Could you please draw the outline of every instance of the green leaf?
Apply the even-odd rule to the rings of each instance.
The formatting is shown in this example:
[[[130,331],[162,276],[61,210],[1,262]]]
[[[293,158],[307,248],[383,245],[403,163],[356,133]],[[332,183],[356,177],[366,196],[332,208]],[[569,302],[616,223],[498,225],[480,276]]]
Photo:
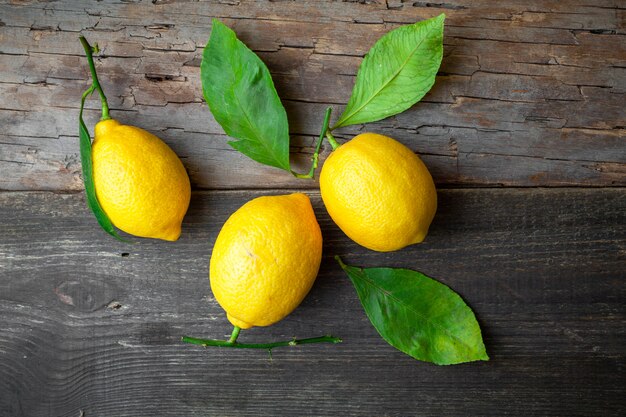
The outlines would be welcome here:
[[[239,40],[234,32],[218,20],[213,19],[211,36],[204,50],[201,66],[201,78],[204,96],[214,117],[228,135],[239,140],[228,142],[232,147],[258,162],[286,170],[290,170],[289,157],[289,130],[286,112],[279,98],[270,74],[267,68],[260,58]]]
[[[92,156],[91,138],[82,117],[84,105],[86,97],[94,91],[95,86],[93,86],[84,93],[82,97],[79,115],[79,135],[80,147],[81,163],[83,175],[83,179],[88,206],[94,214],[99,224],[106,232],[120,241],[127,242],[126,240],[119,236],[109,218],[100,205],[97,198],[95,190],[95,185],[93,179]]]
[[[371,268],[363,269],[346,265],[337,256],[336,258],[351,280],[369,319],[381,336],[391,345],[416,359],[441,365],[445,365],[489,359],[484,346],[479,325],[472,311],[465,303],[460,296],[445,285],[434,280],[421,273],[406,269],[384,268]]]
[[[376,121],[405,111],[421,99],[432,87],[443,56],[443,32],[445,13],[434,18],[400,27],[388,33],[378,40],[365,57],[358,71],[355,85],[350,99],[343,113],[333,128]]]

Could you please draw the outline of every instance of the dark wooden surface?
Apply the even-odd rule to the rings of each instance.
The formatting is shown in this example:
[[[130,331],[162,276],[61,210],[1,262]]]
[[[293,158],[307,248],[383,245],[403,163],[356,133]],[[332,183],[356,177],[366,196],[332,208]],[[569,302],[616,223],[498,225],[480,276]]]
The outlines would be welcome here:
[[[0,416],[412,416],[620,416],[626,414],[626,112],[626,6],[621,0],[447,1],[203,1],[101,2],[64,0],[52,2],[0,1]],[[245,159],[227,146],[226,139],[202,100],[198,66],[213,16],[223,19],[266,61],[290,116],[294,163],[305,168],[326,106],[332,105],[338,113],[347,101],[360,59],[380,35],[395,27],[442,13],[447,13],[443,64],[435,86],[422,102],[400,115],[365,127],[396,138],[423,156],[439,188],[439,210],[425,243],[392,253],[373,253],[352,243],[333,225],[320,201],[316,181],[303,181]],[[345,339],[341,345],[316,345],[274,350],[272,360],[264,351],[210,350],[179,343],[180,336],[226,337],[231,328],[210,291],[207,273],[212,244],[224,220],[243,203],[258,195],[283,193],[301,189],[312,197],[325,239],[323,266],[312,292],[292,315],[274,326],[242,332],[242,341],[263,341],[332,333]],[[97,65],[115,117],[158,134],[180,154],[196,190],[178,243],[140,240],[134,245],[121,244],[99,230],[84,201],[78,151],[77,116],[80,93],[89,85],[88,69],[77,39],[80,32],[103,49]],[[444,367],[418,362],[387,345],[370,325],[350,284],[331,257],[338,254],[354,265],[408,267],[428,274],[457,290],[478,315],[491,361]],[[337,137],[345,140],[364,129],[358,126],[337,131]],[[87,116],[89,126],[97,121],[97,101],[91,100]]]
[[[295,312],[277,325],[243,332],[241,340],[260,341],[331,334],[343,337],[344,344],[275,349],[271,360],[266,352],[208,349],[180,343],[181,334],[223,338],[231,328],[210,292],[207,274],[210,251],[219,228],[234,208],[261,193],[245,191],[195,192],[180,242],[143,241],[133,246],[117,243],[102,233],[94,233],[96,222],[87,211],[82,193],[18,192],[0,194],[2,278],[0,282],[2,331],[0,341],[0,412],[7,416],[78,416],[81,409],[88,416],[156,416],[361,415],[382,416],[501,415],[599,416],[624,415],[626,321],[624,275],[626,260],[626,191],[618,189],[592,190],[482,190],[444,190],[439,193],[440,207],[426,243],[388,254],[373,253],[348,241],[328,217],[316,191],[311,194],[325,240],[323,267],[312,292]],[[491,361],[444,367],[418,362],[387,345],[367,321],[352,286],[331,257],[340,253],[346,262],[367,266],[384,265],[417,268],[451,286],[473,307],[482,326]]]

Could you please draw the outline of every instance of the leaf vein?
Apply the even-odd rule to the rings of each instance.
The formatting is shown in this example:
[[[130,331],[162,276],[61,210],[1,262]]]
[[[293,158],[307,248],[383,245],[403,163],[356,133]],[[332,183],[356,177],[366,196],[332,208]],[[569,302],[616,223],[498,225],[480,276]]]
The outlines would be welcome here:
[[[373,281],[367,277],[363,270],[364,269],[357,269],[361,278],[371,286],[380,290],[384,294],[398,303],[401,304],[421,318],[426,322],[441,330],[442,332],[446,334],[451,338],[457,340],[461,344],[465,346],[473,353],[478,355],[480,352],[464,341],[460,338],[449,331],[442,326],[435,322],[429,319],[422,314],[417,311],[387,290],[379,286]]]
[[[402,64],[388,80],[384,82],[382,86],[375,91],[361,106],[351,112],[348,116],[344,118],[342,117],[338,124],[346,122],[348,120],[363,109],[366,106],[382,91],[397,77],[420,47],[427,38],[427,36],[431,33],[433,29],[436,29],[436,26],[432,26],[416,46],[411,52]]]
[[[281,160],[278,156],[273,148],[268,146],[263,139],[258,136],[257,132],[258,128],[251,123],[250,117],[245,108],[242,104],[238,96],[233,87],[233,96],[241,110],[250,129],[252,133],[252,137],[246,138],[249,140],[251,139],[255,142],[259,144],[268,151],[277,162],[283,167]]]

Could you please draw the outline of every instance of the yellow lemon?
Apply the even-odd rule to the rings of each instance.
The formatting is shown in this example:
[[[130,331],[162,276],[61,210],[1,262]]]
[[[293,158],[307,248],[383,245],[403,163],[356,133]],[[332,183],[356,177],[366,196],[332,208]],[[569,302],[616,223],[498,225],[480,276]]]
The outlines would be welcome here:
[[[231,215],[222,228],[216,240],[210,262],[210,283],[215,298],[225,311],[230,322],[243,329],[255,326],[268,326],[281,320],[298,306],[311,288],[319,270],[322,252],[322,235],[309,199],[306,195],[299,193],[288,195],[259,197],[248,202]]]
[[[322,198],[331,217],[347,236],[359,244],[369,249],[384,252],[398,250],[408,245],[422,242],[435,215],[437,204],[436,190],[431,175],[419,157],[404,145],[389,137],[372,133],[365,133],[357,136],[331,153],[324,164],[320,176],[320,189]]]
[[[116,227],[132,235],[173,241],[179,238],[181,231],[181,223],[189,205],[191,190],[188,176],[183,165],[175,153],[162,141],[154,135],[140,128],[120,124],[117,120],[109,119],[98,122],[95,128],[95,136],[92,148],[93,176],[97,198],[104,211]]]

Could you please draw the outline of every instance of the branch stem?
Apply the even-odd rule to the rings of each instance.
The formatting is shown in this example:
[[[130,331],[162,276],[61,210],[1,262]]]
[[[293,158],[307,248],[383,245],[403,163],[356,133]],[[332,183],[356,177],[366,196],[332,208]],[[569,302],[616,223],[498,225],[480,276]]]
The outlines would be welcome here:
[[[309,179],[313,178],[316,168],[317,170],[319,159],[319,154],[321,147],[325,134],[328,130],[329,122],[332,111],[332,107],[328,107],[326,111],[322,127],[314,153],[312,159],[312,165],[308,173],[304,174],[300,174],[292,171],[292,173],[296,178],[305,179]]]
[[[286,341],[273,342],[269,343],[241,343],[236,341],[232,341],[232,335],[229,341],[209,339],[202,339],[184,336],[181,340],[185,343],[195,344],[205,347],[211,346],[215,347],[236,348],[265,349],[270,350],[277,347],[294,346],[305,344],[322,343],[331,343],[335,344],[343,341],[339,338],[328,335],[319,337],[303,339],[294,339]],[[233,330],[234,335],[236,330]],[[236,326],[235,329],[239,329]]]
[[[334,258],[339,264],[341,268],[345,270],[347,267],[347,266],[342,260],[339,255],[335,255]]]
[[[82,45],[85,51],[86,56],[88,61],[91,74],[92,78],[92,87],[91,91],[93,92],[93,88],[97,89],[99,93],[102,105],[102,115],[101,120],[105,120],[110,119],[108,103],[107,99],[99,82],[97,75],[93,58],[93,52],[99,52],[98,46],[97,44],[93,47],[89,44],[85,37],[81,35],[79,38]]]

